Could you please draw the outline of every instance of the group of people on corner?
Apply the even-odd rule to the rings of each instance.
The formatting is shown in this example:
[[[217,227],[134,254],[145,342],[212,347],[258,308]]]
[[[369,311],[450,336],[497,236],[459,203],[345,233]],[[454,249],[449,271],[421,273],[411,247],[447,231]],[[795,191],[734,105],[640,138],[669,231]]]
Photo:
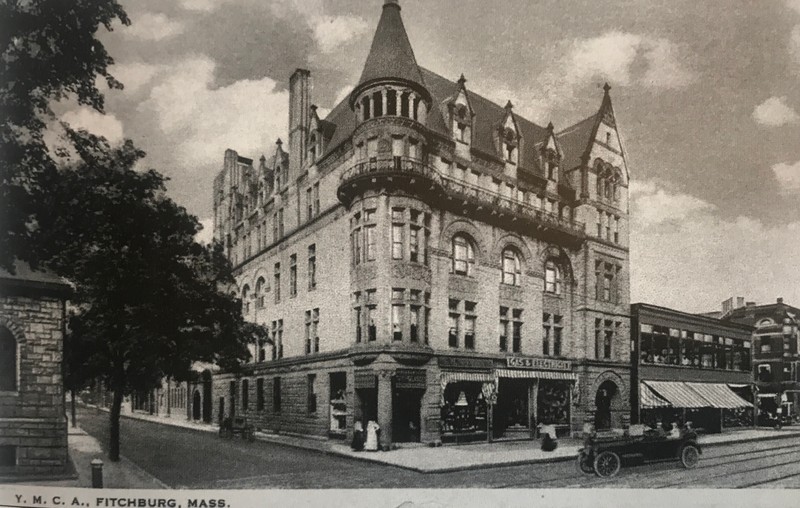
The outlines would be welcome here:
[[[374,421],[370,420],[366,426],[366,432],[361,421],[356,421],[354,425],[353,440],[352,438],[351,447],[353,451],[377,451],[381,448],[379,442],[380,426]]]

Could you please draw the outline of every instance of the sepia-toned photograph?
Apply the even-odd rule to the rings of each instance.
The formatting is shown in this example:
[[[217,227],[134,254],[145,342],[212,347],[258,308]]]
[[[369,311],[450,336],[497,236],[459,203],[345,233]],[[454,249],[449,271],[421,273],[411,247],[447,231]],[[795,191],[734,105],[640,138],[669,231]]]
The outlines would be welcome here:
[[[446,507],[589,504],[639,506],[654,488],[651,499],[680,504],[738,502],[729,489],[766,489],[772,506],[800,481],[800,0],[702,2],[683,0],[0,0],[0,505],[18,508],[235,508],[275,505]],[[576,498],[567,489],[606,489]]]

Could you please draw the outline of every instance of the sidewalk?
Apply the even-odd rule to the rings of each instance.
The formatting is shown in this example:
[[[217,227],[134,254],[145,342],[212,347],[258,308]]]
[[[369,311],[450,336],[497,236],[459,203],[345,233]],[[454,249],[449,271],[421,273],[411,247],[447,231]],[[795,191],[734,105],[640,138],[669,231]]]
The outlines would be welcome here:
[[[317,451],[353,459],[385,464],[424,473],[437,473],[526,464],[557,462],[574,460],[582,443],[582,439],[560,438],[558,448],[551,452],[541,451],[539,440],[511,441],[430,447],[419,444],[401,444],[399,449],[387,452],[353,452],[348,443],[324,439],[262,432],[256,432],[256,440]],[[800,436],[800,427],[777,430],[763,428],[735,430],[722,434],[700,436],[700,446],[712,447],[726,444],[781,439]],[[197,423],[178,418],[174,419],[145,414],[134,413],[122,416],[200,431],[217,433],[218,429],[215,425]]]
[[[68,444],[70,458],[78,475],[77,479],[53,481],[34,481],[20,483],[42,486],[91,488],[92,482],[91,461],[96,458],[103,460],[103,488],[148,489],[164,489],[170,487],[165,484],[124,457],[118,462],[111,462],[106,455],[97,439],[89,435],[79,427],[69,427]]]

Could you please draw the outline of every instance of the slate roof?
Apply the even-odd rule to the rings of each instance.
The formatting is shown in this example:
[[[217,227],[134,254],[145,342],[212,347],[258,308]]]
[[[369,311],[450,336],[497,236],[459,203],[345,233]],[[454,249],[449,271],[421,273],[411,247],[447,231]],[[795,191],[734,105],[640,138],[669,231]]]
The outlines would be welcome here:
[[[362,74],[358,84],[361,85],[377,79],[398,78],[420,85],[424,88],[425,83],[417,63],[400,14],[400,5],[393,1],[389,1],[384,4],[382,12]]]
[[[598,112],[556,134],[558,140],[563,154],[562,164],[561,165],[564,170],[569,170],[579,166],[582,162],[582,158],[585,153],[590,147],[590,142],[594,134],[599,114]]]
[[[28,263],[16,260],[13,274],[4,268],[0,268],[0,288],[4,291],[13,291],[21,288],[35,292],[46,293],[53,293],[67,298],[74,288],[68,280],[44,269],[33,270]]]

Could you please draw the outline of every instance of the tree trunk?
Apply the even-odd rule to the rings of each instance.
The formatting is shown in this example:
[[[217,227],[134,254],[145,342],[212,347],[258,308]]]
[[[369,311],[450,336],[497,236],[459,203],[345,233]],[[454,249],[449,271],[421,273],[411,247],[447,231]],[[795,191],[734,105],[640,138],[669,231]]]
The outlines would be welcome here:
[[[120,422],[121,406],[123,398],[123,394],[122,389],[117,387],[113,392],[113,400],[110,415],[110,433],[109,454],[109,458],[112,462],[116,462],[120,460]]]
[[[77,425],[76,424],[76,408],[75,397],[76,397],[74,388],[70,390],[71,396],[71,408],[72,426],[74,429]]]

